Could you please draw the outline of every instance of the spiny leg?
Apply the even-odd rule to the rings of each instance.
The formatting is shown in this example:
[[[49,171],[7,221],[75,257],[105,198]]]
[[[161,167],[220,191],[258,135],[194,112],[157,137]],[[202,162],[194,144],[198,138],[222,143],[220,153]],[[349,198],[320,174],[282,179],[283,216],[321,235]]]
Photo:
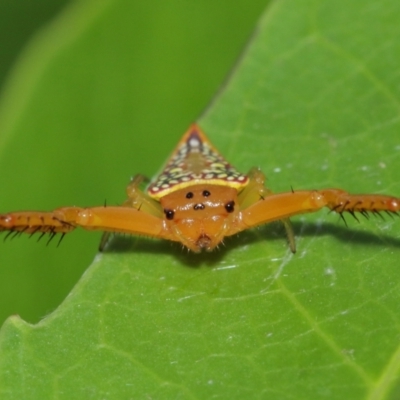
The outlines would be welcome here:
[[[357,212],[365,216],[370,212],[377,215],[383,211],[389,214],[389,215],[396,214],[400,211],[400,199],[391,196],[371,194],[364,195],[360,194],[353,195],[340,190],[330,189],[326,190],[320,190],[319,193],[323,195],[327,202],[327,207],[338,213],[348,212],[355,217],[354,213]]]
[[[58,209],[51,212],[31,212],[27,211],[4,214],[0,214],[0,231],[5,231],[32,234],[39,232],[40,233],[67,233],[73,230],[76,226],[74,222],[81,209],[77,207],[69,207],[71,208]]]
[[[131,180],[129,184],[126,189],[126,192],[129,198],[123,203],[123,207],[131,207],[139,211],[149,214],[158,218],[163,218],[163,211],[158,202],[157,202],[141,190],[140,191],[140,186],[145,182],[149,182],[149,179],[143,175],[137,173]],[[100,242],[99,247],[99,251],[103,250],[107,244],[112,234],[113,233],[109,231],[105,231],[102,236]]]
[[[150,214],[160,218],[164,217],[163,216],[163,211],[159,203],[153,199],[148,195],[140,189],[140,185],[144,182],[148,182],[148,178],[142,175],[135,175],[131,180],[126,190],[128,198],[123,205],[128,207],[132,207]]]
[[[287,238],[290,250],[293,252],[291,253],[296,253],[296,245],[294,233],[293,229],[292,224],[289,218],[285,218],[281,220],[284,226],[287,236]]]
[[[66,234],[77,227],[81,227],[90,230],[101,230],[111,232],[117,232],[142,235],[170,239],[167,232],[164,229],[163,220],[152,215],[142,212],[130,207],[98,207],[90,208],[67,207],[48,212],[19,212],[0,215],[0,231],[5,231],[32,234],[37,232],[42,233],[49,233],[52,237],[58,233]]]
[[[245,188],[239,193],[238,198],[240,209],[243,210],[247,208],[257,202],[263,200],[267,197],[272,195],[272,191],[264,186],[266,178],[262,171],[258,167],[254,167],[248,172],[249,182]],[[289,218],[282,218],[281,221],[283,223],[287,236],[289,247],[294,254],[296,251],[296,247],[295,238],[291,222]]]
[[[392,214],[397,214],[400,210],[400,199],[394,197],[382,195],[353,195],[339,189],[325,189],[327,190],[302,191],[298,191],[276,194],[272,194],[258,201],[241,212],[241,218],[234,233],[238,232],[245,229],[277,220],[284,220],[295,215],[317,211],[323,207],[327,207],[331,210],[341,214],[346,212],[354,216],[357,211],[365,216],[369,212],[377,214],[382,211]]]

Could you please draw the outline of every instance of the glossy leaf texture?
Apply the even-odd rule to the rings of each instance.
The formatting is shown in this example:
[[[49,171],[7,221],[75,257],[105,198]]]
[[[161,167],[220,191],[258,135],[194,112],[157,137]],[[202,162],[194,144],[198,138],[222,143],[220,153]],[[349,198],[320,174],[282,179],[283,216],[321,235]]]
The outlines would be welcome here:
[[[185,252],[179,245],[139,238],[116,238],[105,253],[99,255],[59,308],[34,326],[16,317],[8,318],[0,333],[0,387],[2,398],[193,398],[344,399],[395,399],[399,397],[400,273],[400,220],[384,215],[356,221],[347,217],[347,228],[336,215],[323,212],[293,218],[299,252],[290,254],[280,224],[273,224],[227,239],[219,252],[197,255]],[[271,2],[257,25],[253,36],[232,74],[199,122],[212,141],[237,168],[245,171],[256,164],[268,175],[268,186],[275,191],[337,187],[358,193],[383,193],[400,195],[399,79],[398,74],[400,5],[391,0],[355,2],[312,0],[304,2],[279,1]],[[156,156],[169,154],[185,127],[164,141]],[[142,143],[154,144],[162,134],[156,129],[139,136]],[[142,158],[154,161],[155,150]]]

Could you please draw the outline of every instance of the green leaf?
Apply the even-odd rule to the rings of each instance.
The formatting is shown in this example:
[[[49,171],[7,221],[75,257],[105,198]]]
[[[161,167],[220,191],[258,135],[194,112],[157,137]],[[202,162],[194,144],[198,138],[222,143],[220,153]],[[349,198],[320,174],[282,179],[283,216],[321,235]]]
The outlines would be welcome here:
[[[359,223],[348,219],[348,228],[333,215],[322,212],[293,218],[298,250],[296,256],[289,253],[280,224],[273,224],[227,239],[223,248],[211,254],[187,254],[179,245],[144,239],[117,238],[106,253],[99,255],[65,301],[38,325],[30,325],[15,316],[7,320],[0,332],[0,392],[3,398],[228,398],[309,399],[313,398],[392,399],[399,398],[400,334],[399,288],[400,220],[372,218]],[[199,122],[222,153],[241,171],[257,164],[269,176],[268,185],[275,191],[311,188],[338,187],[354,192],[398,194],[400,158],[398,65],[400,5],[393,0],[354,2],[318,0],[297,3],[286,0],[272,2],[260,21],[252,40],[228,82]],[[168,137],[160,151],[151,147],[161,132],[149,130],[139,137],[133,135],[134,167],[149,169],[176,144]],[[85,75],[96,93],[116,85],[110,81],[97,84],[94,73]],[[83,156],[94,145],[95,135],[74,143]],[[112,129],[111,122],[96,115],[98,134]],[[76,104],[75,131],[89,109]],[[120,115],[113,115],[117,133],[125,112],[131,105],[121,104]],[[58,80],[51,73],[42,81],[59,93]],[[76,40],[86,55],[84,41],[89,35],[80,34]],[[141,142],[151,145],[146,154],[138,150]],[[55,56],[66,64],[68,50]],[[109,10],[97,17],[102,21],[113,16]],[[125,52],[110,38],[117,54]],[[120,160],[127,154],[122,138]],[[110,174],[107,161],[101,174]],[[83,162],[78,162],[75,173],[82,170]],[[63,172],[62,162],[54,173]],[[118,137],[111,134],[108,145]],[[57,155],[63,157],[61,142]]]

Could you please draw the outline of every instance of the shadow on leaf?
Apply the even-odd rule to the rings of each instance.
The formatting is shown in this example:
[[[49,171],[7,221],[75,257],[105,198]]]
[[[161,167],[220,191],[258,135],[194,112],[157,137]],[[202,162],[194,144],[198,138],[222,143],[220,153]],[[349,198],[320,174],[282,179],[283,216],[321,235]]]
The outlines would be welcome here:
[[[179,243],[133,236],[127,235],[115,235],[107,246],[105,252],[110,253],[134,253],[138,252],[143,253],[149,253],[159,255],[173,255],[179,259],[184,265],[194,268],[205,266],[213,266],[219,263],[226,255],[230,251],[257,243],[264,242],[267,247],[269,242],[278,240],[282,241],[285,240],[285,232],[282,225],[277,222],[246,231],[230,237],[226,237],[223,243],[221,243],[215,251],[196,254],[187,249]],[[299,222],[297,221],[292,223],[296,237],[319,237],[330,236],[336,238],[339,242],[351,243],[357,246],[361,245],[366,246],[387,246],[400,248],[400,238],[393,237],[389,234],[378,234],[358,230],[351,227],[343,226],[328,222],[318,223]]]

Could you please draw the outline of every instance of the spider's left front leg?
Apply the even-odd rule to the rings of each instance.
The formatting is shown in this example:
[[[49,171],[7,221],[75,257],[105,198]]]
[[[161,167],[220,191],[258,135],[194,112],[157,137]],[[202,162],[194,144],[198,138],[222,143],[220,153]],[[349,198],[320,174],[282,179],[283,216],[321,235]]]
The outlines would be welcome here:
[[[272,194],[271,190],[265,187],[265,176],[259,168],[253,167],[247,174],[249,178],[249,182],[245,188],[239,193],[238,198],[240,210],[243,211],[260,201],[269,198]],[[289,218],[281,217],[283,218],[277,218],[283,223],[287,236],[289,247],[294,254],[296,251],[296,246],[294,233],[291,222]],[[248,227],[243,227],[238,231],[246,229]]]
[[[241,211],[240,216],[240,221],[238,225],[238,231],[274,221],[285,219],[295,215],[317,211],[324,207],[341,214],[345,212],[354,215],[357,211],[365,216],[369,213],[378,213],[382,211],[389,213],[397,214],[400,209],[400,199],[394,197],[382,195],[353,195],[339,189],[326,189],[324,190],[302,191],[296,191],[277,194],[272,194],[258,201]]]

